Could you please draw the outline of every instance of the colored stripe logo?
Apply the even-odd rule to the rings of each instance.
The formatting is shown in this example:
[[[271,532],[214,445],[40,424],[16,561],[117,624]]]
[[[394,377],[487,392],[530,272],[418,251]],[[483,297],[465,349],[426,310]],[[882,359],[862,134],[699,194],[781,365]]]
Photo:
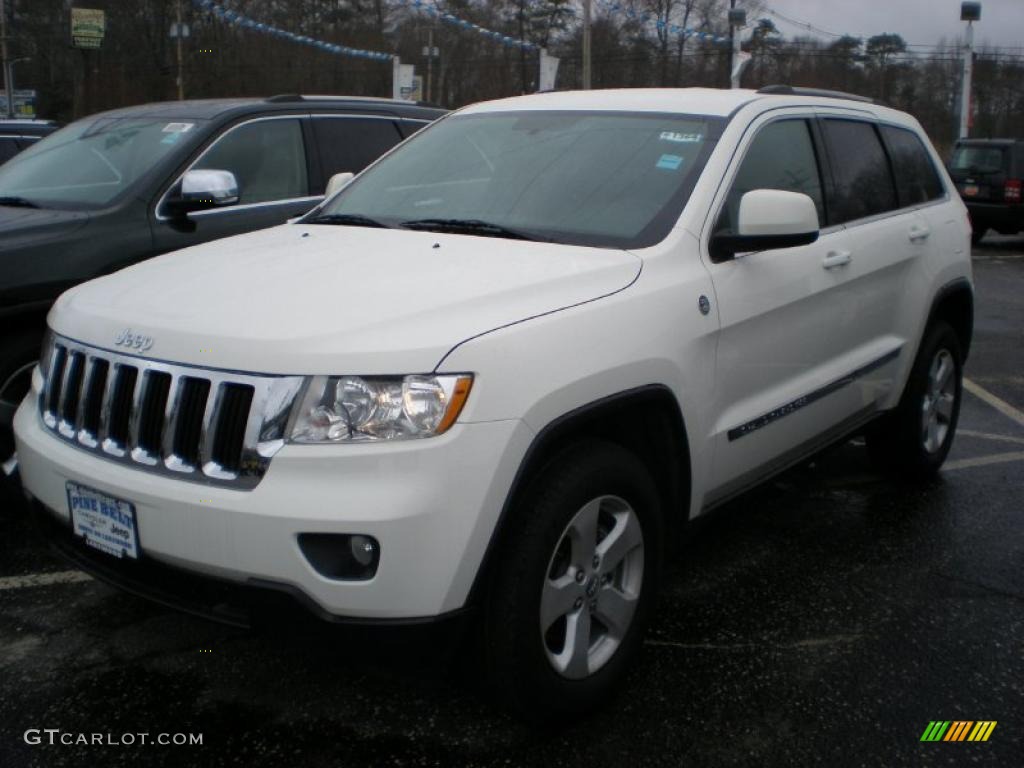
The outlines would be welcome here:
[[[988,741],[998,721],[930,721],[920,739],[923,742],[952,741]]]

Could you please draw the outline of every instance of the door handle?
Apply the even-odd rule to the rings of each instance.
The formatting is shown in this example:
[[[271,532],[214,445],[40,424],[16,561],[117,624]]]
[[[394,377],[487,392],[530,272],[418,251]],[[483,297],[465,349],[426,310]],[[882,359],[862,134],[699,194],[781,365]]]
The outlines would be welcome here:
[[[852,254],[848,251],[829,251],[822,261],[822,266],[826,269],[833,269],[850,263]]]
[[[909,230],[908,235],[910,242],[917,242],[925,240],[929,237],[930,231],[927,227],[916,225],[912,225]]]

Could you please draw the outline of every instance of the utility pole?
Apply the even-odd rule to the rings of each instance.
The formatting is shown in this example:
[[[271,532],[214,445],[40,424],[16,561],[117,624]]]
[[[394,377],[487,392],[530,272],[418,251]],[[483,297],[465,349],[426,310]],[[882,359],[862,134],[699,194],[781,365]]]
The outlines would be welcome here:
[[[591,89],[592,85],[591,48],[591,6],[592,0],[583,0],[583,49],[582,53],[583,59],[582,86],[585,91]]]
[[[741,61],[741,37],[740,30],[746,25],[746,10],[735,8],[735,0],[731,0],[731,4],[728,19],[730,26],[731,48],[730,63],[730,89],[738,89],[740,85],[740,78],[742,70]]]
[[[0,58],[2,58],[2,64],[7,100],[7,118],[14,118],[13,102],[14,98],[13,69],[8,54],[7,20],[6,5],[5,0],[0,0]]]
[[[968,137],[970,131],[971,113],[971,98],[973,67],[973,21],[980,21],[981,7],[981,2],[963,2],[961,6],[961,20],[967,22],[963,60],[959,129],[958,136],[962,139]]]
[[[182,10],[182,4],[181,0],[176,0],[176,42],[177,76],[176,80],[177,88],[177,100],[184,100],[183,57],[182,41],[183,35]]]
[[[434,55],[433,22],[428,26],[427,65],[426,89],[425,98],[426,102],[431,103],[432,81],[432,64]]]

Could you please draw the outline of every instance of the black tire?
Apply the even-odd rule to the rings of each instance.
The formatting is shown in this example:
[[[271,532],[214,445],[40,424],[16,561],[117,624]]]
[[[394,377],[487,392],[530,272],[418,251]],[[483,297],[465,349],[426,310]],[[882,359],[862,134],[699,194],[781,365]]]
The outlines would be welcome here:
[[[536,478],[514,510],[492,573],[482,619],[482,659],[488,684],[501,703],[528,721],[540,724],[564,723],[606,703],[623,680],[641,645],[643,630],[656,596],[662,559],[663,521],[656,487],[647,469],[633,454],[612,443],[593,442],[565,451]],[[625,501],[632,509],[642,531],[642,566],[635,566],[634,574],[642,568],[642,579],[632,620],[604,664],[581,679],[569,679],[556,671],[548,656],[541,626],[541,593],[568,525],[588,502],[611,495]],[[604,583],[597,572],[581,587],[586,595],[603,594]],[[581,609],[588,612],[587,622],[597,622],[588,606],[598,604],[596,599]],[[600,633],[604,625],[593,623],[594,631]],[[585,590],[596,583],[593,594]],[[594,648],[602,641],[599,635]]]
[[[972,246],[977,246],[988,231],[988,227],[983,225],[978,224],[976,225],[972,225],[971,242]]]
[[[879,468],[897,473],[903,477],[914,480],[928,479],[936,474],[949,453],[955,434],[962,395],[962,354],[958,336],[947,323],[940,321],[934,323],[928,328],[897,408],[880,418],[866,432],[866,442],[871,457]],[[930,379],[933,364],[943,351],[948,354],[953,366],[952,378],[953,398],[951,411],[946,422],[944,436],[931,451],[926,444],[923,416],[927,398],[931,398]]]
[[[13,438],[12,425],[14,412],[27,392],[31,381],[31,367],[38,361],[44,330],[41,325],[39,328],[21,329],[0,338],[0,461],[5,460],[13,450]]]

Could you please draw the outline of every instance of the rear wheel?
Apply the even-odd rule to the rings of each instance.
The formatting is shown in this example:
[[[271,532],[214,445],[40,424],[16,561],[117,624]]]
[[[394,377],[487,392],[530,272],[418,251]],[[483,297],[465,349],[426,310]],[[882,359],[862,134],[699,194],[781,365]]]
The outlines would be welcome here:
[[[515,510],[489,591],[484,618],[484,662],[492,688],[505,703],[527,719],[549,721],[553,717],[571,718],[604,704],[620,684],[639,649],[643,628],[656,591],[661,555],[661,517],[655,485],[643,464],[634,455],[610,443],[595,443],[566,452],[540,476]]]
[[[957,335],[946,322],[937,322],[930,327],[916,359],[901,400],[896,409],[879,420],[869,429],[866,436],[868,448],[873,458],[882,468],[894,470],[913,478],[922,478],[934,475],[942,465],[952,445],[959,413],[962,391],[962,355]]]

